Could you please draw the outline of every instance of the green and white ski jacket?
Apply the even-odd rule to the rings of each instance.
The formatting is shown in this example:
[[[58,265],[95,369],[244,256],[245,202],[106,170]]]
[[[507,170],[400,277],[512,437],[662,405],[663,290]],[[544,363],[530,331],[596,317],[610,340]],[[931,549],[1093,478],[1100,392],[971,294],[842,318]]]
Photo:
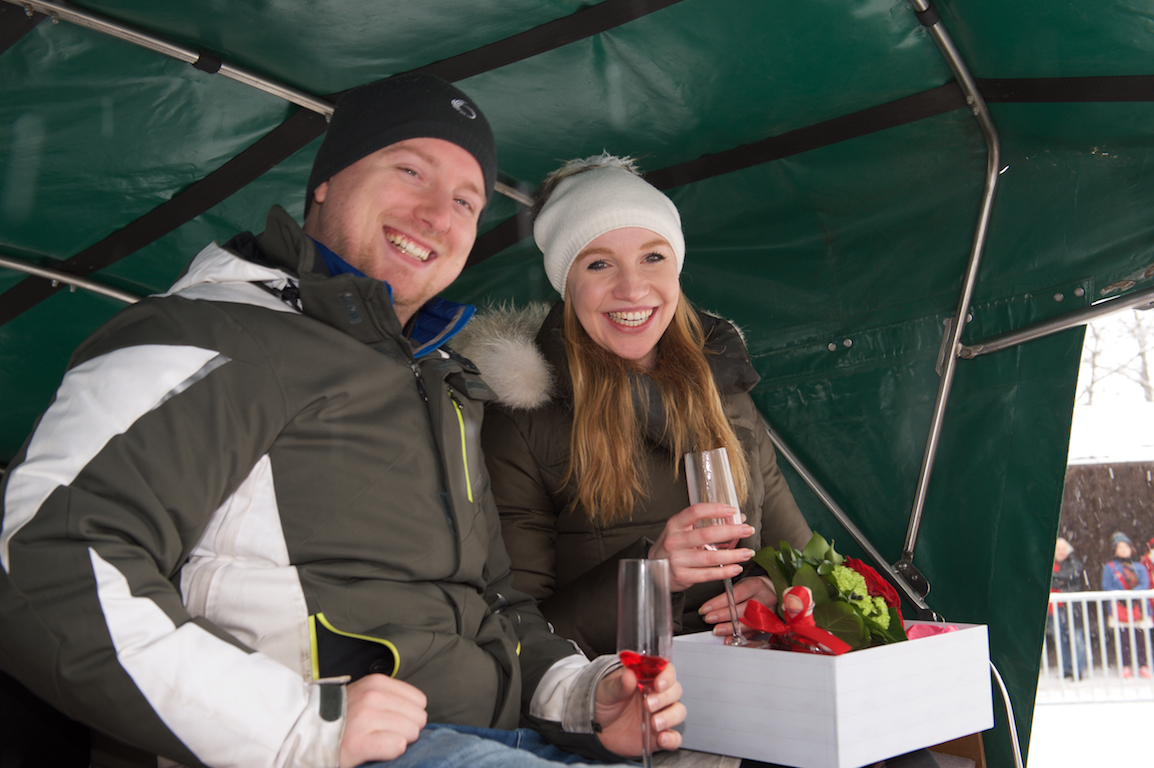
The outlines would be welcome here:
[[[264,233],[205,248],[167,294],[143,300],[120,313],[77,349],[55,398],[5,477],[0,538],[0,666],[65,714],[142,749],[191,766],[335,766],[344,720],[344,679],[378,671],[411,682],[427,694],[430,721],[510,728],[532,721],[559,741],[594,746],[593,736],[567,737],[555,721],[570,720],[569,731],[590,732],[591,704],[566,699],[575,675],[587,677],[588,663],[567,641],[552,634],[532,600],[514,590],[478,438],[483,402],[493,396],[471,363],[430,341],[416,358],[391,308],[386,284],[367,278],[319,273],[315,246],[283,210],[273,208]]]

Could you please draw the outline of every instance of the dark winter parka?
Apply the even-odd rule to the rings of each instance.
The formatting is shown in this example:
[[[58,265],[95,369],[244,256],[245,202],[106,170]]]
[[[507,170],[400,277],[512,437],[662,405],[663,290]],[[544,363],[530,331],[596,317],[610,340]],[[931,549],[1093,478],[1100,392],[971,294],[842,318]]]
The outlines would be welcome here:
[[[607,526],[591,520],[575,500],[575,485],[562,483],[569,462],[573,412],[572,394],[561,327],[563,304],[558,302],[546,317],[542,306],[519,312],[481,313],[457,346],[476,363],[500,400],[487,406],[482,441],[501,518],[503,536],[513,564],[516,588],[538,598],[543,613],[559,634],[575,640],[589,655],[615,652],[617,560],[645,556],[669,518],[689,505],[684,471],[675,472],[673,456],[660,440],[661,424],[648,423],[645,460],[650,495],[634,509],[630,519]],[[728,322],[704,313],[700,315],[707,337],[708,359],[727,415],[746,452],[751,471],[748,502],[741,509],[755,533],[739,545],[755,549],[784,540],[801,549],[812,535],[781,473],[768,435],[748,391],[758,381],[738,332]],[[696,586],[676,598],[675,631],[682,633],[709,629],[696,612],[700,605],[723,589],[720,581]]]

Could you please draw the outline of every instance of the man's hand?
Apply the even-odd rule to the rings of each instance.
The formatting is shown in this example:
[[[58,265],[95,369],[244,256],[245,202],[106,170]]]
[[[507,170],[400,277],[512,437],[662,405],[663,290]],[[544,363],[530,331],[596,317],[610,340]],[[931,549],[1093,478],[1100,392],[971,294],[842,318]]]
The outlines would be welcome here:
[[[423,692],[408,683],[379,674],[370,674],[346,686],[347,695],[346,724],[340,747],[339,762],[340,768],[353,768],[369,761],[386,761],[395,759],[404,753],[408,745],[416,741],[427,721],[426,698]]]
[[[741,580],[734,585],[734,597],[739,618],[743,616],[749,600],[756,600],[772,610],[776,604],[777,597],[771,581],[765,575]],[[712,631],[714,635],[727,636],[732,635],[732,629],[726,596],[722,593],[703,604],[698,611],[705,622],[714,625]]]
[[[632,757],[642,754],[640,701],[641,695],[636,676],[629,670],[621,668],[608,675],[598,686],[595,703],[596,721],[602,728],[599,737],[603,746],[620,755]],[[681,745],[681,734],[671,729],[685,720],[687,710],[679,701],[682,691],[673,666],[669,664],[655,680],[651,690],[647,695],[646,714],[650,719],[650,742],[653,749],[675,750]]]
[[[743,571],[740,564],[748,560],[755,554],[753,550],[742,548],[727,550],[704,550],[706,544],[720,544],[745,538],[753,534],[754,529],[747,525],[714,525],[696,528],[698,522],[705,519],[730,518],[734,513],[733,507],[712,503],[699,503],[682,510],[670,518],[648,554],[649,559],[669,559],[670,589],[674,592],[681,592],[694,584],[735,577]]]

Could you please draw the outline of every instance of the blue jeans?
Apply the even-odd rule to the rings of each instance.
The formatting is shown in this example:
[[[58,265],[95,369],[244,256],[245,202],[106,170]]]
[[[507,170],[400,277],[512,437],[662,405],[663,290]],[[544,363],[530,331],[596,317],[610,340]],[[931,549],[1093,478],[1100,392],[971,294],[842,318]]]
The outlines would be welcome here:
[[[529,729],[502,730],[454,725],[432,724],[423,729],[417,741],[410,745],[404,754],[392,761],[363,764],[362,768],[545,768],[560,764],[605,766],[610,764],[584,758],[548,743],[537,733]]]
[[[1083,677],[1087,666],[1087,659],[1085,641],[1080,620],[1080,613],[1075,611],[1075,624],[1070,627],[1066,613],[1065,606],[1059,606],[1058,620],[1059,628],[1058,648],[1060,655],[1060,663],[1062,674],[1068,677],[1074,677],[1074,665],[1076,661],[1079,678]],[[1074,660],[1071,659],[1071,652],[1070,643],[1071,629],[1074,640]]]

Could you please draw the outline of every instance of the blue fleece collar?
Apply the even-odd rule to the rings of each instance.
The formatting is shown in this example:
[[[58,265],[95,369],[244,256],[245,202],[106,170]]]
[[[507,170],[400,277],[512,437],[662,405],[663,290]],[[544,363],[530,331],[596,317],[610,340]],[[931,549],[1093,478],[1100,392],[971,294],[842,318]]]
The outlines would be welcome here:
[[[468,322],[476,312],[476,306],[451,301],[435,296],[420,308],[413,319],[409,340],[413,348],[414,357],[418,359],[435,351],[455,336]],[[350,274],[360,277],[369,277],[361,271],[344,260],[322,243],[313,239],[318,252],[331,275]],[[385,284],[391,304],[392,300],[392,287],[385,281],[380,281]]]

